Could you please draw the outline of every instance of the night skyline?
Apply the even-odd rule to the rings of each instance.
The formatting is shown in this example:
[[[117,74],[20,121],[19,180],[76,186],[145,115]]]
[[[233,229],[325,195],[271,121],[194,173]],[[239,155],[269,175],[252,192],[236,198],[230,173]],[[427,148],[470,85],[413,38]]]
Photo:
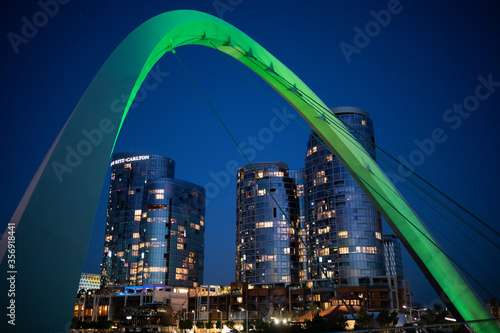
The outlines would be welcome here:
[[[364,43],[356,35],[377,19],[371,11],[389,10],[387,2],[354,5],[344,2],[334,4],[290,2],[282,1],[258,4],[242,1],[223,12],[211,2],[190,4],[190,8],[220,16],[255,39],[298,75],[329,106],[349,105],[366,109],[374,120],[377,144],[402,160],[419,162],[413,164],[418,173],[494,227],[499,228],[494,203],[499,201],[499,178],[495,173],[500,166],[495,147],[499,105],[500,51],[496,39],[499,29],[494,4],[488,3],[480,7],[469,1],[452,5],[404,1],[394,8],[390,21]],[[60,6],[59,11],[25,44],[19,44],[17,53],[7,37],[1,46],[7,60],[3,65],[2,96],[2,150],[5,157],[2,167],[7,190],[1,193],[2,228],[7,224],[36,169],[89,83],[107,57],[129,32],[154,15],[186,6],[180,1],[165,4],[159,1],[141,5],[111,1],[98,5],[71,2]],[[244,166],[245,162],[173,55],[168,53],[154,69],[146,93],[138,97],[118,140],[114,152],[146,152],[168,156],[177,162],[178,177],[207,187],[207,208],[205,284],[227,284],[234,280],[235,176],[225,170],[231,165]],[[294,169],[303,167],[308,131],[289,118],[234,67],[235,62],[216,52],[200,47],[182,47],[176,52],[200,84],[238,141],[255,162],[282,161]],[[107,185],[105,182],[84,272],[98,272],[104,236]],[[2,34],[21,33],[24,16],[30,19],[42,8],[34,2],[30,4],[2,4]],[[426,282],[419,282],[423,277],[405,252],[405,276],[410,282],[417,302],[428,304],[437,297]],[[270,128],[271,120],[280,125],[270,141],[258,139],[262,129]],[[269,88],[265,91],[278,99],[283,106],[287,103]],[[433,148],[421,144],[435,137]],[[499,286],[486,281],[495,291],[499,297]],[[478,105],[470,104],[479,91]],[[500,273],[496,265],[490,273],[494,276]],[[266,85],[254,75],[249,75],[262,86]],[[393,233],[385,224],[383,233]],[[441,129],[443,134],[435,136],[435,129]],[[466,104],[461,110],[453,105]]]

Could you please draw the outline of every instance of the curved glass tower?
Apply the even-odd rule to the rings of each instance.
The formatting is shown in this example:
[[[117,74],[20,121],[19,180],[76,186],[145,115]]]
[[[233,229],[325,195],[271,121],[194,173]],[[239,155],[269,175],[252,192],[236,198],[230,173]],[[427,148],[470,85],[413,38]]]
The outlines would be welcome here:
[[[205,218],[205,188],[185,181],[167,178],[160,178],[148,182],[145,187],[145,192],[143,197],[142,214],[140,225],[140,240],[139,251],[138,280],[139,284],[166,284],[172,286],[178,286],[195,287],[203,283]]]
[[[237,176],[236,249],[236,281],[252,284],[275,284],[296,283],[300,282],[301,264],[301,250],[299,246],[299,236],[288,224],[285,215],[289,218],[290,223],[298,229],[300,221],[300,203],[296,193],[296,186],[295,179],[290,175],[288,166],[282,162],[257,163],[246,166],[238,170]]]
[[[135,153],[115,153],[112,157],[107,217],[102,265],[101,270],[101,285],[104,287],[111,284],[126,285],[135,285],[137,277],[139,238],[139,228],[141,220],[144,186],[147,181],[160,177],[175,178],[175,162],[170,158],[153,154]]]
[[[174,179],[175,161],[167,157],[151,154],[129,153],[117,153],[112,156],[109,196],[103,258],[101,269],[101,286],[116,285],[164,284],[175,286],[194,286],[203,283],[205,196],[204,188],[185,181]]]
[[[315,132],[311,132],[307,147],[305,162],[306,241],[318,260],[317,264],[309,259],[309,279],[332,278],[336,284],[356,286],[363,282],[365,277],[382,276],[384,271],[384,255],[382,239],[382,229],[381,218],[376,208],[339,160],[329,152]],[[342,122],[374,159],[374,136],[373,123],[366,111],[353,107],[338,107],[330,109]]]

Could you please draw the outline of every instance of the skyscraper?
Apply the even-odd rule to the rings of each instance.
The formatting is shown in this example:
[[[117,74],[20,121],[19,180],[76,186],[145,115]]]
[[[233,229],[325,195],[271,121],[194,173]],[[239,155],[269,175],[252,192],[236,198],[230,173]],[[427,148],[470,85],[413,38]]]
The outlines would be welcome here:
[[[384,249],[385,258],[386,274],[393,276],[397,276],[398,281],[404,279],[403,266],[401,247],[399,240],[395,235],[391,234],[383,235]]]
[[[138,275],[138,282],[144,284],[164,284],[172,286],[178,286],[195,287],[203,281],[204,256],[205,212],[205,191],[203,187],[179,180],[168,178],[159,178],[147,182],[143,196],[142,215],[140,226],[140,237]]]
[[[309,279],[331,278],[337,284],[358,286],[360,278],[384,275],[384,260],[382,240],[382,229],[381,218],[375,207],[338,158],[329,151],[316,133],[312,131],[308,140],[305,162],[305,203],[306,237],[307,245],[317,258],[317,262],[308,257]],[[374,159],[374,138],[373,123],[366,111],[353,107],[338,107],[331,109],[335,116],[345,123],[348,131],[357,139]]]
[[[175,162],[170,158],[153,154],[117,153],[112,156],[109,195],[103,259],[101,270],[101,287],[113,284],[122,285],[135,285],[145,282],[163,284],[184,285],[185,280],[201,284],[203,276],[199,269],[203,270],[203,252],[205,201],[204,189],[196,185],[174,179],[175,171]],[[185,251],[196,253],[196,262],[184,259]],[[192,224],[197,224],[199,229],[192,233],[186,227],[186,222],[189,229]],[[177,243],[182,243],[183,249],[177,252]],[[179,276],[174,275],[178,268],[182,269]],[[182,267],[185,260],[187,267]],[[185,229],[180,232],[179,226]],[[193,200],[194,192],[197,199]],[[149,269],[150,264],[154,269]]]
[[[238,170],[237,176],[236,249],[236,281],[252,284],[275,284],[296,283],[300,282],[301,266],[301,253],[299,247],[299,239],[300,235],[296,233],[300,222],[300,203],[296,192],[297,190],[295,178],[291,176],[287,165],[281,161],[272,163],[257,163],[246,166]]]

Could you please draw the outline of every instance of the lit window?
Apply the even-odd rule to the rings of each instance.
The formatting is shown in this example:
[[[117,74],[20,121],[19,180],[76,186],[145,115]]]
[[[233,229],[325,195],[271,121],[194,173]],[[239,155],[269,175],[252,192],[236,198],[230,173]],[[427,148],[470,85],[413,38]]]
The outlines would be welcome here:
[[[314,153],[317,152],[317,146],[314,146],[312,149],[313,154]]]
[[[349,248],[347,247],[339,247],[338,249],[338,253],[341,254],[348,254],[349,252]]]
[[[347,238],[348,236],[348,231],[339,231],[337,234],[338,237],[341,238]]]
[[[381,234],[380,232],[375,232],[375,235],[377,239],[381,240],[382,239]]]
[[[131,163],[125,163],[124,166],[125,169],[131,169]]]
[[[258,196],[264,196],[266,194],[266,190],[264,189],[262,190],[258,190]]]
[[[177,248],[178,250],[182,250],[184,248],[183,245],[184,244],[177,244]]]
[[[139,238],[139,236],[140,238],[139,233],[133,233],[133,238]]]
[[[150,273],[153,272],[167,272],[167,267],[149,267],[149,271]]]
[[[164,199],[164,194],[156,194],[156,199]]]
[[[320,171],[316,173],[316,178],[319,178],[325,176],[325,171],[323,170],[324,171]]]
[[[363,126],[366,126],[366,120],[363,120],[361,121]]]

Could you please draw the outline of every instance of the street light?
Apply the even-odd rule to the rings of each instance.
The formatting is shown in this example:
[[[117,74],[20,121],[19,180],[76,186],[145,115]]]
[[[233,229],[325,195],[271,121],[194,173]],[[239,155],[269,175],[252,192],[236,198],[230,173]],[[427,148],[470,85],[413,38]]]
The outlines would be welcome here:
[[[409,307],[409,321],[411,323],[413,321],[412,312],[412,307]],[[405,305],[403,305],[404,310],[405,309],[408,309],[408,307]]]
[[[246,333],[248,333],[248,310],[246,309],[242,309],[242,311],[246,311]]]
[[[410,321],[410,322],[417,319],[417,318],[413,318],[412,313],[412,311],[416,311],[419,319],[421,319],[420,311],[425,311],[428,309],[426,308],[419,309],[416,307],[408,307],[405,305],[403,305],[404,310],[405,309],[409,309]]]
[[[222,332],[222,326],[223,328],[222,321],[222,311],[218,310],[215,311],[220,312],[221,317],[220,322],[220,328]]]
[[[418,309],[414,308],[414,311],[417,311],[418,317],[418,319],[422,319],[421,318],[420,312],[422,311],[425,311],[429,309],[426,308]]]

